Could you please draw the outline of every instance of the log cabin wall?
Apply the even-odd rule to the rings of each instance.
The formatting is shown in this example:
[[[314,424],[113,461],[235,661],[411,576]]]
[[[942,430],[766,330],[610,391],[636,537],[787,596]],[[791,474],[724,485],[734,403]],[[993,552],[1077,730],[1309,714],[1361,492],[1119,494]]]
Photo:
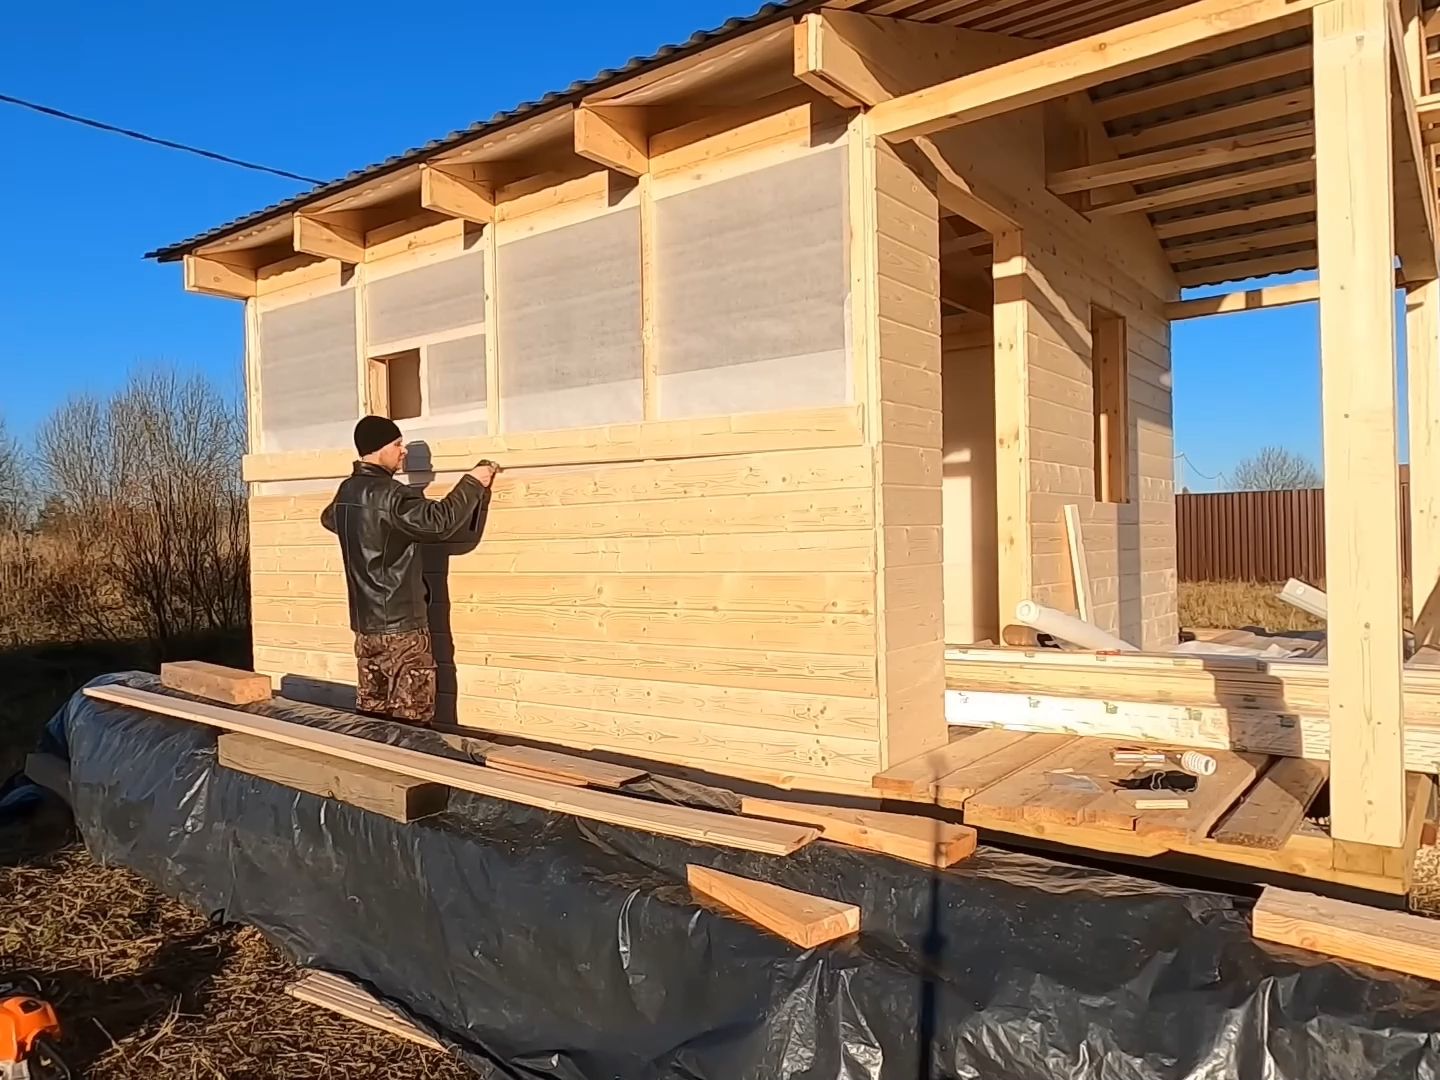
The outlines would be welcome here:
[[[877,416],[903,391],[871,385],[872,305],[854,289],[865,278],[866,236],[854,227],[863,178],[844,115],[790,94],[742,124],[651,139],[651,174],[637,185],[602,169],[530,184],[499,204],[494,225],[420,221],[367,237],[366,260],[350,270],[304,258],[263,276],[251,308],[251,398],[259,403],[251,501],[255,665],[293,696],[348,700],[355,672],[337,542],[318,525],[355,412],[377,392],[364,375],[377,352],[419,351],[423,410],[400,426],[429,445],[434,472],[426,494],[443,495],[466,462],[486,454],[518,467],[498,482],[482,536],[434,549],[428,561],[444,720],[565,745],[623,752],[720,773],[822,789],[864,788],[876,771],[943,738],[938,516],[895,504],[936,465],[895,420],[883,452]],[[377,285],[402,298],[412,274],[466,288],[470,302],[440,303],[442,327],[392,304],[377,318]],[[291,376],[316,409],[274,405],[277,326],[297,343]],[[913,371],[938,393],[938,327],[927,323]],[[438,385],[437,353],[461,352],[487,375]],[[939,431],[922,409],[919,441]],[[891,476],[890,506],[876,472]],[[327,389],[303,387],[323,373]],[[888,676],[894,706],[882,707]]]

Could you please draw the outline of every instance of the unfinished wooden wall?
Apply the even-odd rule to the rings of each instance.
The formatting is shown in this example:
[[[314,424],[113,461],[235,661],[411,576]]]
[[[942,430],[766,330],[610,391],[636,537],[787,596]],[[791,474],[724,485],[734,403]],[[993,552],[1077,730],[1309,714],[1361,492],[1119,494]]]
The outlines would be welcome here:
[[[962,644],[985,640],[998,641],[1000,633],[997,544],[994,343],[993,329],[968,316],[948,315],[944,318],[942,365],[944,409],[943,478],[945,640],[949,643]]]
[[[995,237],[995,369],[999,598],[1002,621],[1010,619],[1016,602],[1027,597],[1074,612],[1074,589],[1063,519],[1065,504],[1079,507],[1089,563],[1093,621],[1147,649],[1172,644],[1178,634],[1169,327],[1162,303],[1175,286],[1144,221],[1092,224],[1045,189],[1046,147],[1045,116],[1039,108],[964,127],[933,140],[948,170],[1008,221]],[[1096,380],[1092,356],[1092,315],[1097,307],[1124,317],[1128,325],[1128,503],[1097,502],[1094,412]]]

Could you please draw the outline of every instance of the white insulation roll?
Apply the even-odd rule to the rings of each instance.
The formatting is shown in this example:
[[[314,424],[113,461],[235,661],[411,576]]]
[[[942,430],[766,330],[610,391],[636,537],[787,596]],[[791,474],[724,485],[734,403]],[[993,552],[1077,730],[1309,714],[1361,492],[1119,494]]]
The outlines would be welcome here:
[[[1076,617],[1026,599],[1016,605],[1016,620],[1039,631],[1083,648],[1099,651],[1138,651],[1133,645]]]

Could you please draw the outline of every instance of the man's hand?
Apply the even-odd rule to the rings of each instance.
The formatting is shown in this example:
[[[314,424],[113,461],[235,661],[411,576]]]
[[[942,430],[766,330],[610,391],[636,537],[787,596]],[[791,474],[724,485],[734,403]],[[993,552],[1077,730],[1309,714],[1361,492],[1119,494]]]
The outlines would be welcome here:
[[[500,467],[495,463],[487,460],[477,464],[468,474],[477,480],[483,488],[490,488],[496,475],[500,472]]]

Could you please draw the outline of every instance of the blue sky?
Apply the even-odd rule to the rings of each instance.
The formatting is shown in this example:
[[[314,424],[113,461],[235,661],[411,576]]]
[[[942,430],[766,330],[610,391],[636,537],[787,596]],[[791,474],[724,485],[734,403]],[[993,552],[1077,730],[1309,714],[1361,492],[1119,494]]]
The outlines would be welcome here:
[[[562,2],[537,19],[522,5],[432,2],[418,19],[392,5],[360,0],[333,9],[251,0],[242,13],[223,5],[90,2],[12,5],[0,42],[0,92],[318,178],[329,179],[474,122],[752,10],[747,0],[625,0],[621,3]],[[241,378],[241,305],[182,292],[179,268],[144,262],[142,253],[286,197],[302,185],[126,140],[0,104],[0,199],[10,212],[0,264],[0,413],[22,437],[71,393],[114,389],[134,365],[159,361],[205,372],[233,387]],[[1262,445],[1277,442],[1319,459],[1317,319],[1313,306],[1182,323],[1175,330],[1177,447],[1189,460],[1185,482],[1198,491]]]

